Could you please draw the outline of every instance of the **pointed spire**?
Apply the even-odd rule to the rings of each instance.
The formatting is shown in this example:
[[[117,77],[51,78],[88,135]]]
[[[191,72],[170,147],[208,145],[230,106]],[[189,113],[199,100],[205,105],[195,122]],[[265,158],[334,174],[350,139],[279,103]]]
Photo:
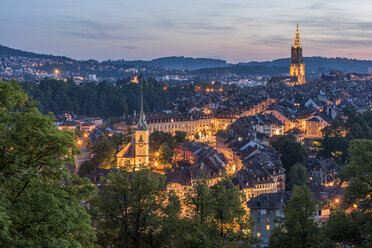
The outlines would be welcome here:
[[[147,124],[145,120],[145,117],[143,109],[143,87],[144,83],[142,80],[141,89],[141,101],[140,118],[138,124],[138,129],[147,130]]]
[[[297,23],[296,35],[294,44],[294,48],[301,48],[301,45],[299,31],[299,26]]]

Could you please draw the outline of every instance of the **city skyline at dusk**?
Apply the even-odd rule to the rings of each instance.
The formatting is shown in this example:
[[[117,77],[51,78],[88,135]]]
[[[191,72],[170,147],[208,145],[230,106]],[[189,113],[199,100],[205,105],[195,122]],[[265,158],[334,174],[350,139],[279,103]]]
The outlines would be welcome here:
[[[241,0],[195,1],[169,1],[171,0],[129,2],[116,0],[103,1],[52,1],[40,0],[28,1],[24,0],[16,1],[5,0],[0,3],[1,36],[0,44],[19,49],[41,53],[68,56],[77,59],[121,59],[130,60],[139,59],[148,60],[159,57],[172,56],[207,57],[224,59],[230,62],[263,61],[289,57],[288,48],[294,41],[296,23],[300,25],[301,42],[304,48],[304,56],[344,57],[370,60],[372,56],[371,40],[372,36],[372,19],[370,15],[372,3],[364,0],[352,1],[313,1],[302,2],[289,0],[283,1],[245,1]]]

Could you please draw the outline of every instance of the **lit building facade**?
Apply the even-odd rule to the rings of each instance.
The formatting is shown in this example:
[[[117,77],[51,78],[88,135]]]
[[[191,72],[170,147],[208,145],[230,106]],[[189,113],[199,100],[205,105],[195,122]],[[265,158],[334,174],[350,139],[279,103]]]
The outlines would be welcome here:
[[[303,58],[301,42],[300,43],[299,28],[297,24],[296,36],[294,44],[291,48],[291,62],[289,75],[292,77],[296,77],[298,81],[293,83],[296,85],[302,85],[306,83],[305,76],[305,64]]]

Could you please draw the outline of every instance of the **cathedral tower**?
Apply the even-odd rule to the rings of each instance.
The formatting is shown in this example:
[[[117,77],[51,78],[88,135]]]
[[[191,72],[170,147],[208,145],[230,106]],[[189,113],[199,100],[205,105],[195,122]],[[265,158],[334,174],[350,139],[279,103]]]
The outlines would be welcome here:
[[[303,59],[301,43],[300,41],[299,28],[298,23],[297,26],[295,41],[294,44],[291,48],[291,55],[290,76],[295,77],[297,77],[297,81],[296,84],[301,85],[306,83],[305,76],[305,64]]]
[[[143,108],[143,82],[141,85],[141,103],[140,118],[138,123],[137,128],[135,131],[135,163],[136,165],[143,164],[148,164],[149,162],[149,131],[147,127],[147,122],[146,124]]]

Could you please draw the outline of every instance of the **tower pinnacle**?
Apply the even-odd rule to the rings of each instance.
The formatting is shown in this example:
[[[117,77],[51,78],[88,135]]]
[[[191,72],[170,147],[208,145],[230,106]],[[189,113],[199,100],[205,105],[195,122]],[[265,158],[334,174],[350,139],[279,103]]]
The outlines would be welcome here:
[[[147,130],[147,122],[146,124],[143,108],[143,87],[144,83],[142,81],[141,88],[141,101],[140,118],[138,124],[138,129],[145,130]]]
[[[298,48],[301,47],[300,37],[299,32],[299,26],[297,23],[296,35],[294,44],[294,48]]]

